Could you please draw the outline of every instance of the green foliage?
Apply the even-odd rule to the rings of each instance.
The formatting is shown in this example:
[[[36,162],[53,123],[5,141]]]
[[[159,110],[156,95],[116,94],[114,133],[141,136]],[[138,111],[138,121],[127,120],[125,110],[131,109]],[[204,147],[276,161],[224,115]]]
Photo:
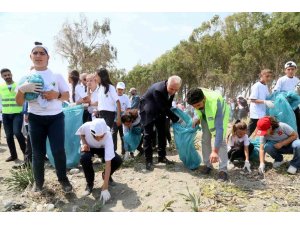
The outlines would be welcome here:
[[[164,208],[160,211],[164,212],[166,211],[173,212],[175,211],[171,208],[171,205],[176,201],[172,200],[164,204]]]
[[[191,208],[194,212],[199,212],[200,208],[201,202],[200,196],[196,196],[196,194],[194,193],[190,193],[188,186],[187,189],[188,194],[179,193],[179,195],[183,196],[186,201],[191,202],[192,205]]]
[[[11,190],[18,192],[22,191],[26,189],[28,185],[33,185],[34,181],[34,179],[33,172],[31,167],[27,167],[16,170],[10,170],[11,176],[5,179],[4,178],[4,182],[10,191]]]
[[[203,23],[199,27],[194,29],[189,38],[180,42],[179,44],[156,59],[153,63],[145,65],[137,65],[125,76],[126,82],[137,88],[140,93],[145,92],[150,85],[155,82],[166,79],[172,74],[176,74],[182,77],[183,81],[182,89],[179,92],[179,97],[185,96],[188,89],[197,86],[221,90],[226,97],[233,97],[242,92],[249,93],[251,87],[258,79],[258,75],[261,70],[267,68],[273,70],[276,79],[278,76],[282,75],[284,63],[289,60],[300,61],[300,12],[267,13],[255,12],[256,13],[244,12],[242,13],[235,13],[227,17],[223,20],[217,15],[210,20]]]

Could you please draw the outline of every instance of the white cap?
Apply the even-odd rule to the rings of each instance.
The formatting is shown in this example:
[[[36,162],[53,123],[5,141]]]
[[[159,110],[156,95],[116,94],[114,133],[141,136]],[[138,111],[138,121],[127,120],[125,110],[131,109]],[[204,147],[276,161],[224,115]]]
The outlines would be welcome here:
[[[116,88],[117,89],[123,89],[124,91],[125,87],[125,83],[123,82],[118,82]]]
[[[289,67],[293,67],[297,68],[297,67],[296,63],[292,61],[288,61],[285,65],[284,67],[285,69]]]
[[[100,118],[97,118],[93,120],[90,126],[91,131],[92,135],[97,136],[101,136],[106,133],[109,129],[104,119]]]

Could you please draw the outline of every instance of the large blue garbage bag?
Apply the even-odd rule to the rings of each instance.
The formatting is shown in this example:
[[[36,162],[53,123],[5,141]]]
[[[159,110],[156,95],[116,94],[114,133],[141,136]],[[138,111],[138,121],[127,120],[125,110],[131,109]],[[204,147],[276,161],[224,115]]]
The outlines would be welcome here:
[[[130,131],[125,134],[124,134],[123,138],[124,142],[124,147],[125,151],[132,152],[134,152],[138,147],[141,141],[142,135],[142,131],[141,127],[133,127],[133,128],[129,130]]]
[[[172,125],[173,129],[176,148],[178,152],[180,160],[181,160],[186,167],[190,169],[194,169],[198,168],[201,163],[201,158],[195,147],[195,141],[197,130],[201,129],[200,128],[199,126],[192,128],[192,118],[181,110],[177,108],[174,108],[171,110],[187,124],[183,126],[178,123],[173,123]]]
[[[256,137],[256,138],[250,140],[250,144],[251,142],[254,146],[254,149],[250,156],[249,157],[250,161],[259,161],[259,157],[260,141],[260,137]]]
[[[296,131],[297,131],[297,127],[296,120],[293,108],[292,108],[291,104],[295,107],[298,101],[298,97],[294,95],[297,93],[287,92],[275,92],[269,96],[268,99],[274,101],[274,106],[276,107],[267,109],[267,115],[273,116],[279,121],[285,123],[289,125]]]
[[[77,166],[78,166],[80,159],[80,137],[77,135],[75,135],[76,132],[82,124],[83,110],[84,110],[82,105],[77,105],[79,106],[71,107],[67,107],[63,108],[63,112],[65,117],[64,119],[65,123],[65,148],[67,163],[67,168],[73,168]],[[48,138],[47,140],[47,155],[52,166],[55,167],[53,156],[51,150],[50,144]]]

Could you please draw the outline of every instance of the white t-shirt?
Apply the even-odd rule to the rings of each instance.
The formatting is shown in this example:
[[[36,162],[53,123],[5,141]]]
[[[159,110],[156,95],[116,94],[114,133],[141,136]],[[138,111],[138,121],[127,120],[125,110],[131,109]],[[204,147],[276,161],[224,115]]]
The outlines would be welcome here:
[[[116,112],[116,101],[119,100],[115,87],[113,85],[109,85],[109,90],[105,95],[105,87],[101,85],[100,86],[98,92],[98,111],[102,111],[103,110],[107,111]]]
[[[295,75],[293,78],[289,78],[286,74],[285,76],[283,76],[278,79],[276,84],[274,88],[273,87],[273,91],[294,91],[296,86],[299,82],[299,80]]]
[[[54,73],[49,69],[43,71],[30,70],[30,74],[40,74],[44,81],[44,86],[47,90],[51,90],[62,93],[67,92],[69,92],[69,88],[67,83],[66,81],[61,74],[58,74]],[[47,103],[46,107],[41,107],[36,98],[35,100],[29,101],[28,104],[28,112],[32,113],[36,115],[46,116],[47,115],[56,115],[62,112],[62,103],[61,101],[57,99],[49,100]]]
[[[247,134],[245,135],[241,138],[237,137],[239,136],[233,135],[232,137],[232,134],[229,138],[228,143],[228,147],[230,148],[234,146],[241,146],[241,145],[245,146],[249,146],[250,144],[249,138]]]
[[[92,103],[98,102],[98,93],[99,87],[97,86],[95,90],[92,92],[91,93],[90,100],[91,98],[91,104],[94,104]],[[97,110],[97,106],[90,106],[88,107],[88,111],[91,115],[95,109],[96,110]]]
[[[258,82],[254,84],[251,89],[251,93],[249,98],[252,100],[266,100],[267,96],[270,94],[268,89],[267,85],[260,83],[262,82]],[[266,114],[266,105],[264,104],[259,104],[251,102],[250,105],[250,118],[255,119],[259,119],[265,116]]]
[[[118,96],[120,101],[121,107],[121,112],[125,112],[128,108],[131,108],[131,106],[129,98],[126,94],[121,95],[123,96]]]
[[[86,122],[79,128],[75,134],[78,135],[85,135],[85,137],[86,141],[90,148],[104,148],[105,161],[109,161],[113,159],[115,156],[113,141],[111,133],[109,130],[111,129],[108,126],[108,130],[102,140],[98,141],[92,136],[90,126],[92,122]]]
[[[77,84],[75,87],[75,102],[76,102],[81,99],[87,97],[87,93],[85,91],[85,87],[83,85]],[[71,86],[70,89],[70,102],[73,102],[73,98],[72,97],[73,93],[72,89],[73,90]]]

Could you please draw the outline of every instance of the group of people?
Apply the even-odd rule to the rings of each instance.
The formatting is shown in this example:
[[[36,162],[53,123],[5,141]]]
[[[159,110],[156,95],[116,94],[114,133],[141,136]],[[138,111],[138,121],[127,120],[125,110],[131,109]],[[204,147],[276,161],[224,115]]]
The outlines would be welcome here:
[[[5,82],[0,85],[0,93],[2,100],[3,123],[9,150],[11,155],[6,161],[13,161],[18,158],[14,140],[15,135],[25,156],[25,166],[32,166],[35,180],[33,191],[42,191],[44,183],[44,163],[46,155],[46,141],[48,137],[51,148],[58,180],[66,193],[72,191],[72,186],[67,176],[65,147],[64,142],[65,138],[64,125],[63,103],[67,101],[70,106],[84,105],[83,122],[75,134],[69,135],[79,135],[81,146],[81,163],[87,184],[85,190],[85,195],[91,194],[94,187],[95,173],[93,169],[92,157],[96,154],[105,161],[105,169],[102,174],[103,184],[100,198],[105,202],[111,198],[108,189],[109,184],[114,184],[112,177],[113,173],[121,166],[123,159],[117,152],[117,136],[119,132],[121,143],[121,153],[124,157],[129,154],[124,139],[124,134],[136,128],[140,132],[141,138],[137,148],[140,155],[145,154],[145,168],[149,171],[154,170],[153,155],[153,149],[157,141],[158,157],[158,163],[171,164],[175,163],[167,158],[166,147],[169,137],[170,121],[186,126],[185,122],[172,111],[173,104],[176,93],[181,89],[182,81],[179,76],[173,75],[166,80],[155,83],[139,98],[135,88],[130,88],[131,100],[124,92],[126,88],[124,82],[118,82],[115,88],[111,82],[108,70],[103,68],[91,74],[80,74],[75,70],[70,72],[68,78],[71,88],[61,74],[54,73],[48,68],[49,56],[47,47],[36,41],[30,54],[33,65],[28,75],[39,74],[43,81],[35,83],[27,81],[19,84],[13,81],[11,71],[7,69],[1,69],[1,75]],[[213,163],[219,163],[218,179],[225,182],[228,178],[228,165],[235,160],[241,158],[245,161],[244,168],[251,172],[250,156],[254,148],[249,139],[252,133],[261,136],[260,159],[259,171],[263,173],[265,169],[264,158],[266,152],[274,159],[274,167],[280,166],[283,161],[282,154],[294,153],[294,157],[287,172],[294,174],[300,167],[300,143],[297,132],[292,129],[289,125],[279,122],[273,117],[266,116],[266,107],[274,107],[273,102],[266,100],[269,93],[268,84],[271,80],[272,71],[266,69],[261,71],[260,80],[252,87],[250,97],[250,107],[246,106],[243,97],[239,96],[238,100],[241,112],[238,121],[233,124],[232,133],[227,137],[228,124],[230,119],[230,106],[219,92],[203,88],[193,88],[189,90],[186,97],[187,107],[193,116],[193,127],[200,124],[202,132],[202,138],[201,142],[203,161],[205,165],[203,173],[209,175],[213,168]],[[286,76],[280,77],[273,91],[289,91],[294,90],[299,81],[295,76],[297,65],[293,62],[287,62],[285,66]],[[26,139],[22,132],[22,123],[28,124],[28,135]],[[36,93],[38,97],[30,101],[25,98],[30,93]],[[300,130],[299,107],[295,111],[298,128]],[[243,120],[250,110],[250,122],[248,126]]]

